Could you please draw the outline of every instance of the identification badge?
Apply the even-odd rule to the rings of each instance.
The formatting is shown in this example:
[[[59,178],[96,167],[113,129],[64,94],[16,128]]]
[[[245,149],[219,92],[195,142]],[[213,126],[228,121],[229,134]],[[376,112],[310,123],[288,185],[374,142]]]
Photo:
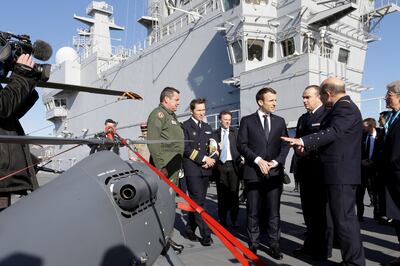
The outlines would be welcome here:
[[[171,124],[176,125],[177,125],[177,122],[175,120],[171,120]]]
[[[315,123],[313,124],[311,125],[313,126],[320,126],[320,123]]]
[[[209,131],[205,131],[205,134],[211,134],[211,132]]]

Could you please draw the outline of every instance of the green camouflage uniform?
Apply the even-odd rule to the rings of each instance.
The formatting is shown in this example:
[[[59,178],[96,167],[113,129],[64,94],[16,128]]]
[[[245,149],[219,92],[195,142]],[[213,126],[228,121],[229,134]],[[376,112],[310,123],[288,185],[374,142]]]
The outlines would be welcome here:
[[[167,109],[161,104],[151,112],[147,121],[148,132],[147,139],[150,140],[177,140],[181,142],[154,144],[149,144],[148,146],[153,163],[157,169],[165,168],[167,170],[169,179],[177,186],[179,179],[178,175],[179,171],[182,167],[182,157],[184,149],[184,134],[181,125],[178,121],[175,113]]]

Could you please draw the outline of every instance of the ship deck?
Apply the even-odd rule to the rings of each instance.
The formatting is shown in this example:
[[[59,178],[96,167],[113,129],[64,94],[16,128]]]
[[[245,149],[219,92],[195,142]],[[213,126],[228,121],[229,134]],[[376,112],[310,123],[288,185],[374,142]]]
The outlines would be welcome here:
[[[293,250],[297,248],[301,247],[305,234],[305,228],[300,201],[300,196],[298,192],[292,192],[293,187],[287,187],[284,191],[281,200],[281,217],[282,225],[281,248],[284,255],[283,260],[274,260],[265,252],[267,249],[265,245],[259,250],[258,255],[267,265],[294,265],[298,266],[303,265],[335,265],[341,263],[341,255],[339,249],[333,249],[332,256],[329,260],[324,262],[312,260],[311,258],[298,257],[293,255]],[[366,259],[366,265],[379,265],[382,263],[386,263],[399,256],[397,238],[395,234],[394,228],[388,225],[381,225],[372,219],[373,212],[373,208],[366,206],[365,209],[364,220],[361,224],[361,230]],[[185,220],[181,212],[178,210],[175,225],[175,230],[173,239],[178,243],[184,244],[185,248],[179,256],[182,261],[185,265],[195,266],[214,265],[229,265],[240,264],[215,235],[213,235],[214,245],[208,247],[204,247],[198,242],[192,242],[183,237]],[[247,237],[245,225],[246,210],[245,205],[241,205],[239,215],[240,228],[236,230],[228,228],[231,233],[232,233],[247,246]],[[211,183],[207,195],[206,209],[215,219],[217,216],[216,189],[215,184]],[[169,265],[164,257],[159,257],[155,265],[162,266]],[[369,197],[366,195],[364,203],[369,203]],[[200,236],[198,230],[196,235]]]
[[[293,255],[292,251],[297,248],[301,247],[304,237],[305,227],[303,220],[299,192],[292,192],[293,187],[289,187],[285,188],[281,200],[281,215],[282,227],[281,248],[284,255],[283,260],[274,260],[265,253],[266,247],[262,246],[257,255],[268,265],[294,265],[298,266],[307,265],[335,265],[341,262],[340,250],[333,248],[332,257],[329,261],[323,262],[316,261],[309,258],[297,257]],[[388,225],[380,225],[372,219],[372,214],[373,208],[366,206],[365,211],[365,220],[361,224],[361,230],[367,265],[379,265],[387,262],[399,256],[399,248],[394,229]],[[178,243],[183,244],[185,248],[179,257],[185,265],[193,266],[216,265],[229,265],[240,264],[215,235],[212,236],[214,243],[211,247],[202,247],[199,242],[192,242],[183,237],[185,220],[184,216],[178,209],[175,224],[175,230],[173,239]],[[240,205],[239,220],[240,228],[236,230],[228,228],[235,236],[245,244],[247,243],[247,237],[245,227],[245,222],[246,210],[244,205]],[[206,210],[215,218],[217,217],[216,188],[214,183],[211,183],[207,193]],[[55,177],[52,174],[44,173],[39,175],[39,183],[43,184]],[[170,265],[164,256],[160,256],[154,265],[159,266]],[[369,199],[367,195],[363,203],[369,203]]]

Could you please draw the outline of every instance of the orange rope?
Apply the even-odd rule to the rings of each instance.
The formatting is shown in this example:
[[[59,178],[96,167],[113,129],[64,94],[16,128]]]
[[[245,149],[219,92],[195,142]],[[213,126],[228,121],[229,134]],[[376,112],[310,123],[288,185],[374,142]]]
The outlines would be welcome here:
[[[190,211],[194,211],[200,214],[202,218],[207,224],[210,228],[221,241],[239,262],[243,265],[250,265],[248,260],[245,257],[245,256],[254,262],[258,266],[265,266],[266,264],[256,255],[252,252],[246,247],[228,231],[223,227],[213,218],[201,207],[189,197],[173,183],[162,173],[145,159],[137,152],[130,147],[126,146],[138,157],[154,172],[165,182],[181,197],[187,202],[190,206],[183,204],[178,203],[178,207],[183,207]],[[126,144],[126,142],[123,138],[121,143]]]

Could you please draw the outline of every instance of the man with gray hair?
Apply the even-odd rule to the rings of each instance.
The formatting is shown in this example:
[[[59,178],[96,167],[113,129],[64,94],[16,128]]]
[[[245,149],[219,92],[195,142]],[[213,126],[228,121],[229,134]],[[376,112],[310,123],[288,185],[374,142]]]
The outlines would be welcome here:
[[[386,102],[386,106],[392,110],[386,119],[384,127],[385,131],[383,153],[383,165],[382,169],[384,173],[386,189],[386,215],[394,220],[393,221],[399,243],[400,241],[400,118],[399,120],[400,112],[400,81],[395,81],[387,85],[387,93],[385,97]],[[400,265],[400,256],[389,263],[389,265]]]
[[[318,150],[319,158],[319,162],[317,166],[322,172],[321,178],[324,185],[329,209],[330,209],[335,231],[341,248],[342,260],[342,265],[365,265],[365,257],[360,235],[360,226],[355,213],[356,186],[361,183],[361,151],[362,129],[362,120],[360,111],[348,95],[346,94],[344,81],[336,77],[329,77],[321,83],[321,99],[325,106],[331,107],[331,111],[321,122],[320,130],[318,132],[298,138],[293,138],[281,137],[286,141],[300,151],[307,151]]]

